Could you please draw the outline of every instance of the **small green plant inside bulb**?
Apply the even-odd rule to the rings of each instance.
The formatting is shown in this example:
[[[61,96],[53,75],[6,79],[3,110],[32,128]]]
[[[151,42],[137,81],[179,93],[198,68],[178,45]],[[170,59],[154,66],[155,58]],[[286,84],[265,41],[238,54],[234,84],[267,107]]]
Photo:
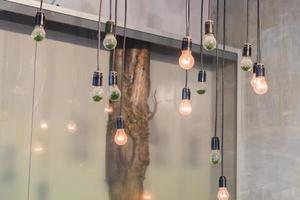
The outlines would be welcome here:
[[[91,99],[95,102],[99,102],[103,99],[104,93],[103,89],[101,88],[103,87],[97,86],[92,88],[94,89],[93,90],[91,94]]]
[[[205,88],[201,88],[197,90],[197,93],[200,95],[202,95],[206,93],[206,89]]]
[[[44,40],[46,36],[46,34],[45,30],[43,26],[35,26],[33,31],[32,32],[31,36],[35,41],[39,42]]]
[[[241,65],[241,69],[246,72],[248,72],[252,71],[253,63],[251,59],[252,58],[248,56],[244,56],[243,58],[242,56]]]
[[[216,149],[217,150],[213,150],[211,151],[210,160],[211,164],[216,165],[218,165],[221,161],[221,155],[220,150]]]

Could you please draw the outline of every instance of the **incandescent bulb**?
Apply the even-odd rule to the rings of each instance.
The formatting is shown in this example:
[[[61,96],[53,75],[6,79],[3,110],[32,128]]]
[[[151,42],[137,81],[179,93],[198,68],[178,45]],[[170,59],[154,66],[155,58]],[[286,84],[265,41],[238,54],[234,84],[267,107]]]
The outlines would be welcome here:
[[[42,120],[40,123],[40,129],[44,131],[47,131],[48,129],[48,124],[46,120]]]
[[[104,92],[102,87],[100,86],[93,86],[93,88],[91,94],[91,99],[95,102],[99,102],[103,99],[104,95]]]
[[[121,94],[121,92],[117,85],[113,85],[109,86],[109,100],[113,102],[115,102],[119,100],[120,100]]]
[[[116,48],[117,44],[117,42],[116,38],[113,33],[107,33],[103,41],[103,43],[104,47],[108,50],[112,50]]]
[[[200,95],[207,93],[206,92],[206,82],[198,82],[196,88],[197,93]]]
[[[77,129],[77,124],[73,121],[69,121],[67,125],[67,128],[68,132],[73,133],[75,133],[76,132],[78,128]]]
[[[210,160],[211,164],[216,165],[218,165],[221,161],[222,157],[221,159],[221,153],[219,149],[214,149],[216,150],[211,150]]]
[[[204,35],[203,41],[203,45],[204,49],[205,49],[209,51],[211,51],[215,49],[217,44],[216,40],[213,34],[212,33],[208,33]]]
[[[256,94],[262,95],[266,93],[268,90],[268,85],[264,76],[259,76],[261,77],[257,77],[253,88]]]
[[[228,200],[230,196],[228,191],[226,187],[220,187],[218,193],[217,198],[218,196],[218,200]]]
[[[142,198],[142,200],[152,200],[152,197],[150,193],[146,192],[144,192]]]
[[[186,116],[190,114],[191,114],[192,110],[191,100],[189,99],[182,99],[180,104],[179,109],[180,114]]]
[[[105,112],[108,113],[112,113],[113,112],[113,108],[110,103],[108,104],[107,105],[104,109]]]
[[[253,64],[251,57],[247,56],[243,56],[241,60],[241,67],[243,71],[250,72],[252,68]]]
[[[31,34],[31,36],[34,40],[38,42],[44,40],[46,36],[46,32],[43,25],[36,25],[33,30]]]
[[[193,58],[191,50],[182,50],[182,53],[179,59],[179,63],[180,67],[186,70],[190,69],[194,66],[195,62],[194,57]]]
[[[114,137],[114,141],[117,145],[121,146],[126,144],[128,139],[127,134],[126,134],[124,129],[117,129],[116,133]]]
[[[250,82],[252,87],[254,87],[256,82],[256,74],[255,73],[252,75],[251,82]]]

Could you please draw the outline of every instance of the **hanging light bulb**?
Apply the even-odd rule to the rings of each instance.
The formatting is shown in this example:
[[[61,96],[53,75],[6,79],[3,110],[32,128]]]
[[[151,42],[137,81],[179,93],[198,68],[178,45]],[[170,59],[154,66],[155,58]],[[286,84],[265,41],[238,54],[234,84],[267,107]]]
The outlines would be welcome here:
[[[192,54],[191,47],[192,49],[192,41],[191,37],[187,37],[189,36],[185,37],[184,37],[182,41],[182,50],[181,55],[179,59],[179,63],[180,67],[186,70],[190,69],[194,66],[195,62],[194,58]]]
[[[35,23],[35,25],[33,30],[31,34],[31,36],[35,41],[39,42],[44,40],[46,36],[46,33],[44,28],[45,16],[43,12],[42,11],[38,11],[36,14],[35,19],[34,25]]]
[[[48,124],[49,123],[45,120],[42,120],[40,123],[40,129],[44,131],[47,131],[49,127]]]
[[[103,99],[104,93],[104,91],[102,87],[103,81],[103,74],[101,72],[97,71],[95,71],[93,75],[92,86],[93,86],[92,90],[91,95],[90,94],[92,100],[95,102],[99,102]]]
[[[109,114],[113,112],[113,108],[110,102],[109,102],[104,109],[105,112]]]
[[[183,87],[182,94],[182,99],[179,107],[179,111],[181,115],[186,116],[190,114],[192,112],[191,97],[190,89],[186,87],[184,89]]]
[[[109,76],[109,99],[111,102],[115,102],[120,100],[121,96],[121,92],[117,85],[117,72],[113,71],[110,71]]]
[[[251,44],[247,43],[245,45],[244,44],[243,53],[241,61],[241,67],[243,71],[250,72],[252,68],[253,64],[251,57],[252,51],[252,49]]]
[[[105,37],[103,41],[103,46],[104,44],[105,49],[110,50],[111,50],[115,49],[117,45],[117,41],[115,35],[115,23],[112,21],[108,21],[106,22],[105,31]]]
[[[114,137],[114,141],[117,145],[122,146],[126,144],[128,140],[127,134],[125,132],[124,128],[125,128],[124,124],[124,120],[123,117],[119,116],[118,118],[117,116],[116,125],[116,133]]]
[[[211,141],[211,151],[210,160],[211,164],[216,165],[218,165],[221,161],[222,158],[220,150],[220,142],[218,137],[213,137]]]
[[[265,78],[265,69],[263,64],[262,63],[258,63],[256,67],[256,78],[253,89],[254,89],[254,90],[256,94],[261,95],[265,94],[268,90],[268,85]]]
[[[216,49],[217,42],[214,35],[214,24],[212,20],[209,20],[205,22],[205,34],[203,40],[203,46],[206,50],[211,51],[215,49]]]
[[[73,121],[69,121],[67,125],[67,131],[70,133],[75,133],[76,132],[78,128],[76,123]]]
[[[230,196],[227,188],[226,178],[225,176],[221,176],[219,179],[219,188],[217,196],[218,200],[228,200]]]
[[[201,69],[198,74],[198,82],[196,88],[197,93],[200,95],[205,94],[206,92],[206,71],[202,69]]]

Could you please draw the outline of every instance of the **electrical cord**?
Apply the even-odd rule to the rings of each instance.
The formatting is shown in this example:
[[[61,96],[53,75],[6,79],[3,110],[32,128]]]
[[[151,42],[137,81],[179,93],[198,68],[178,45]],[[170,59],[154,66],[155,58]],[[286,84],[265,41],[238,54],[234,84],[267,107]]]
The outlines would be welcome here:
[[[247,0],[247,8],[245,9],[247,9],[246,13],[247,11],[247,15],[246,26],[247,26],[246,29],[246,42],[249,43],[249,0]]]
[[[201,0],[201,20],[200,27],[201,25],[200,30],[200,66],[201,64],[200,69],[203,69],[203,17],[204,7],[203,9],[204,4],[204,0]]]
[[[101,16],[102,4],[102,0],[100,0],[99,6],[99,10],[98,25],[98,37],[97,52],[97,71],[101,70],[100,69],[100,56],[101,40]]]
[[[43,4],[43,0],[41,0],[40,3],[40,5],[39,10],[42,11]]]
[[[260,0],[257,0],[257,44],[258,42],[257,47],[257,57],[258,63],[261,63],[261,21],[260,17],[261,19],[260,12]]]
[[[218,82],[219,84],[218,75],[219,62],[218,45],[218,38],[219,20],[219,0],[217,0],[217,7],[216,24],[216,28],[215,26],[216,34],[216,66],[216,70],[215,74],[216,78],[216,89],[215,93],[216,97],[215,104],[215,115],[214,136],[217,137],[218,121],[218,100],[219,96],[218,91]]]
[[[120,108],[119,113],[121,117],[122,114],[123,97],[123,74],[125,70],[126,64],[126,41],[127,33],[126,35],[127,23],[127,0],[125,0],[125,14],[124,19],[123,36],[123,42],[122,59],[122,65],[120,77],[120,84],[121,94],[120,104]]]

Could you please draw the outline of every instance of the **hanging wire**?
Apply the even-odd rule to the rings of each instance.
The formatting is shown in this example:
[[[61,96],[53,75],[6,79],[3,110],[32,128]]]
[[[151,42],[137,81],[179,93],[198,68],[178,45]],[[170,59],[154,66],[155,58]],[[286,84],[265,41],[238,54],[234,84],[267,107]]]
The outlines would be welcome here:
[[[190,0],[186,0],[186,36],[190,36]]]
[[[261,21],[260,17],[261,19],[260,12],[260,0],[257,0],[257,57],[258,63],[261,63]]]
[[[117,37],[117,29],[116,31],[117,27],[117,23],[118,11],[118,0],[115,0],[115,28],[116,26],[114,36]],[[113,69],[115,65],[115,61],[116,47],[112,52],[111,57],[112,55],[110,69],[109,71],[113,71]]]
[[[204,7],[203,9],[204,5],[204,0],[201,0],[201,20],[200,27],[201,25],[200,30],[200,69],[203,69],[203,17]]]
[[[127,34],[126,36],[127,22],[127,0],[125,0],[125,10],[124,19],[123,36],[123,41],[122,58],[122,66],[121,70],[120,79],[121,94],[120,104],[120,108],[119,112],[120,116],[122,115],[122,111],[123,97],[123,75],[125,70],[126,64],[126,40]]]
[[[210,21],[211,17],[211,0],[208,0],[208,18]]]
[[[109,3],[109,19],[111,22],[112,18],[112,0],[110,0]]]
[[[225,56],[226,38],[226,0],[224,0],[223,15],[223,43],[222,60],[222,68],[221,72],[222,76],[222,111],[221,128],[221,158],[222,156],[221,165],[221,174],[223,177],[224,173],[224,74],[225,60]]]
[[[189,87],[188,86],[188,70],[185,70],[185,88]]]
[[[101,40],[101,16],[102,4],[102,0],[100,0],[99,6],[99,10],[98,25],[98,37],[97,52],[97,71],[101,70],[100,69],[100,56]]]
[[[246,7],[247,11],[246,10],[247,14],[247,18],[246,27],[247,25],[246,30],[246,42],[249,43],[249,0],[247,0],[247,9]]]
[[[34,61],[33,78],[32,98],[31,115],[30,135],[29,150],[29,158],[28,170],[27,187],[27,200],[31,199],[30,198],[30,191],[31,181],[32,163],[32,150],[33,138],[34,120],[34,110],[35,102],[36,78],[37,57],[37,43],[36,41],[35,46]]]
[[[218,91],[218,82],[219,84],[218,75],[219,62],[218,45],[218,38],[219,20],[219,0],[217,0],[217,6],[216,23],[216,28],[215,26],[216,34],[216,47],[217,45],[216,52],[216,70],[215,74],[216,78],[216,89],[215,93],[216,97],[215,104],[215,115],[214,136],[217,137],[218,119],[218,96],[219,98]]]
[[[42,11],[43,4],[43,0],[41,0],[40,3],[39,11]]]

